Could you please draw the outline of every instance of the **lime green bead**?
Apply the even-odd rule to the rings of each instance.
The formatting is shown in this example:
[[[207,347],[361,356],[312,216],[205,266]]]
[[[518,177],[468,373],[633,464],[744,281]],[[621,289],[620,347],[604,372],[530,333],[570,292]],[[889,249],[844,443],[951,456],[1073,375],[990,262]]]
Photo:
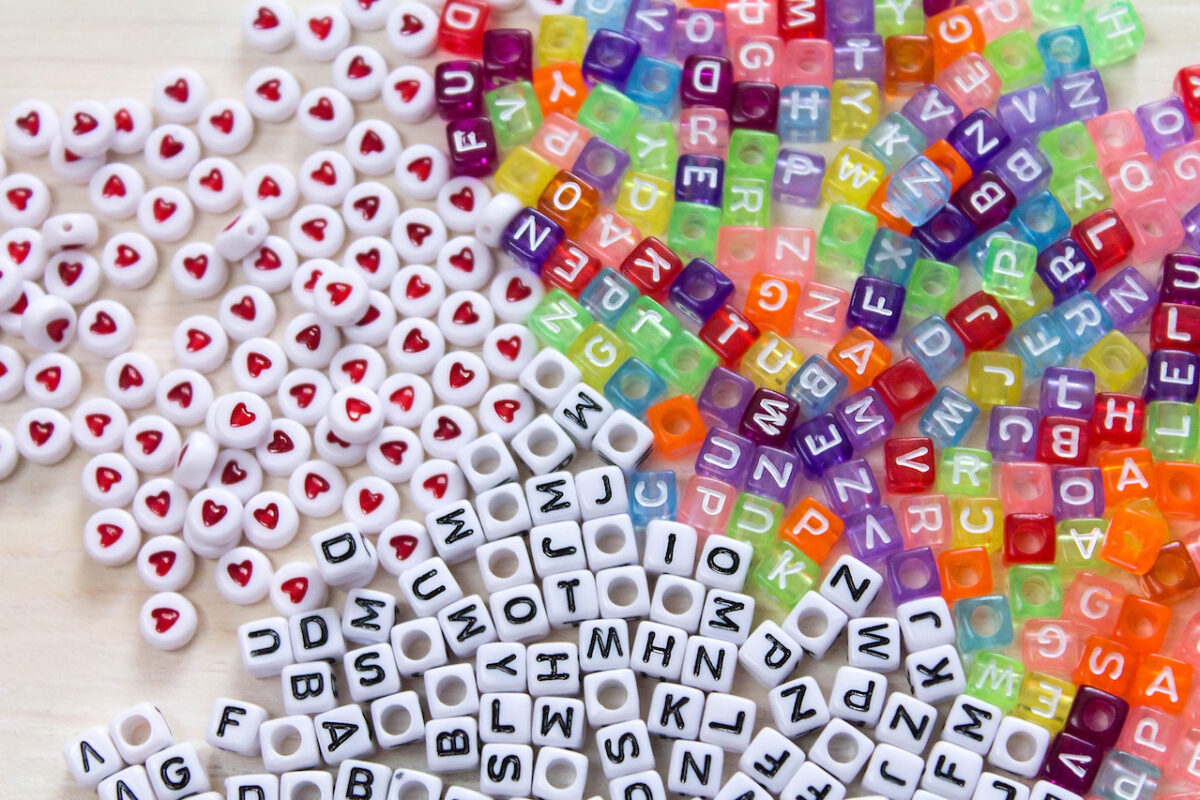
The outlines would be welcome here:
[[[592,315],[575,300],[563,291],[556,288],[547,293],[535,308],[525,324],[542,344],[565,353],[571,345],[593,321]]]
[[[594,388],[601,390],[623,361],[633,355],[628,344],[611,330],[599,322],[592,322],[567,349],[566,354],[570,360],[578,366],[585,382]]]
[[[770,184],[768,180],[743,177],[732,177],[726,176],[724,182],[722,221],[724,225],[766,227],[770,224],[770,207],[771,203]]]
[[[817,262],[820,267],[855,274],[862,273],[878,222],[873,215],[865,210],[841,203],[832,203],[819,233],[817,244]]]
[[[1090,135],[1083,123],[1075,121],[1049,130],[1042,134],[1038,141],[1038,147],[1050,163],[1054,174],[1070,174],[1085,166],[1097,166],[1098,155]]]
[[[832,139],[861,139],[878,121],[880,113],[880,93],[878,84],[871,80],[859,79],[840,79],[833,82],[831,90],[830,109],[830,135]]]
[[[1057,618],[1061,616],[1063,603],[1062,582],[1058,571],[1054,565],[1014,565],[1008,571],[1010,605],[1015,622],[1035,618]]]
[[[1053,174],[1048,188],[1052,195],[1058,200],[1073,224],[1077,223],[1111,205],[1112,197],[1109,185],[1097,166],[1088,164],[1068,174]]]
[[[1092,66],[1100,67],[1131,58],[1141,47],[1145,38],[1143,26],[1132,4],[1126,0],[1114,0],[1108,3],[1090,10],[1084,15],[1082,26],[1091,57]]]
[[[1142,350],[1123,333],[1113,330],[1104,336],[1084,354],[1080,361],[1080,366],[1090,370],[1095,374],[1097,386],[1108,392],[1121,392],[1132,385],[1147,369],[1147,360]]]
[[[1030,0],[1030,8],[1034,19],[1043,25],[1052,28],[1078,24],[1083,10],[1084,0]]]
[[[629,344],[638,357],[644,361],[648,361],[665,347],[673,334],[681,328],[678,320],[661,305],[652,299],[643,295],[639,297],[622,315],[614,327],[614,332]]]
[[[985,496],[990,493],[993,461],[991,453],[984,449],[960,447],[948,447],[943,452],[936,473],[936,486],[939,494],[975,497]]]
[[[537,37],[536,52],[537,62],[541,67],[567,61],[582,62],[588,38],[586,20],[581,16],[562,14],[550,14],[541,18]]]
[[[644,173],[627,172],[623,178],[615,209],[618,214],[631,223],[645,236],[660,237],[667,232],[674,203],[674,185],[672,181]]]
[[[1098,556],[1107,530],[1107,521],[1101,518],[1084,518],[1059,521],[1056,526],[1056,550],[1055,565],[1064,575],[1072,577],[1079,571],[1087,571],[1095,573],[1107,573],[1111,566]]]
[[[677,202],[674,206],[668,228],[667,245],[686,263],[695,258],[702,258],[711,262],[716,262],[717,235],[722,222],[722,210],[718,207],[697,203]]]
[[[922,4],[913,0],[874,0],[875,14],[875,32],[885,39],[895,35],[916,35],[923,34],[925,30],[925,19]]]
[[[629,153],[631,160],[629,168],[633,171],[647,174],[673,182],[675,178],[678,150],[675,131],[669,121],[643,119],[639,124],[634,134]]]
[[[968,377],[966,389],[967,396],[978,405],[984,414],[988,414],[996,405],[1019,405],[1023,385],[1023,363],[1020,357],[1014,354],[997,351],[974,351],[968,358]]]
[[[651,367],[682,394],[697,394],[718,362],[717,356],[709,347],[693,334],[685,330],[677,330],[667,344],[651,361]]]
[[[776,541],[784,515],[784,508],[781,503],[750,493],[741,493],[736,501],[727,526],[726,534],[730,537],[752,545],[756,556],[761,558],[767,555]]]
[[[752,575],[752,582],[783,609],[791,610],[804,594],[813,589],[819,579],[819,567],[813,559],[787,542],[777,540],[755,568]]]
[[[908,286],[903,315],[914,320],[920,320],[933,315],[945,316],[955,302],[960,274],[958,268],[932,259],[918,259],[914,266]]]
[[[535,207],[543,191],[559,171],[555,165],[531,149],[523,145],[518,145],[511,150],[501,163],[494,176],[497,189],[512,194],[526,206]]]
[[[488,115],[492,121],[497,144],[502,149],[506,150],[529,143],[544,121],[539,101],[531,83],[526,80],[502,85],[485,93],[485,102]]]
[[[742,177],[760,179],[766,181],[772,180],[774,174],[776,158],[779,150],[779,137],[773,133],[742,128],[738,128],[731,133],[729,141],[725,166],[725,177]]]
[[[591,90],[576,115],[576,121],[596,135],[624,150],[628,150],[634,132],[641,117],[640,111],[636,103],[614,88],[604,83],[597,83]]]
[[[1146,404],[1145,431],[1142,445],[1148,448],[1156,461],[1190,461],[1195,458],[1200,437],[1200,409],[1193,403],[1169,401],[1152,401]]]
[[[1021,299],[998,297],[997,301],[1008,315],[1015,327],[1026,321],[1039,313],[1049,310],[1053,304],[1053,296],[1041,277],[1035,275],[1032,284],[1030,297]]]
[[[976,654],[967,676],[965,692],[966,694],[997,706],[1005,713],[1011,712],[1016,706],[1025,674],[1024,664],[1020,660],[998,653],[982,650]]]
[[[986,251],[982,282],[982,290],[996,297],[1006,297],[1016,299],[1027,298],[1030,294],[1036,268],[1038,252],[1036,247],[1028,243],[1003,236],[996,236],[990,242]]]
[[[1001,81],[1001,91],[1007,93],[1036,84],[1042,80],[1045,66],[1035,40],[1025,29],[1017,29],[994,39],[986,45],[983,55],[993,67]]]

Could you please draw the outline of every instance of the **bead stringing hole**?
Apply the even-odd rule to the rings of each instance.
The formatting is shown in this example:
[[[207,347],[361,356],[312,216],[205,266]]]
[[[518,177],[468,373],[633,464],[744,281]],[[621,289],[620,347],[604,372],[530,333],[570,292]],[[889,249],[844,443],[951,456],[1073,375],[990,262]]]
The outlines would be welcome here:
[[[985,637],[989,637],[996,634],[999,628],[1000,621],[997,613],[991,608],[984,606],[980,606],[974,609],[969,619],[970,625],[973,631],[980,636]]]
[[[619,681],[613,680],[603,684],[598,693],[598,699],[601,705],[610,710],[618,709],[624,705],[628,696],[626,689]]]
[[[389,708],[385,712],[381,721],[384,732],[390,735],[395,736],[405,733],[411,726],[412,722],[411,715],[408,709],[402,706],[397,705]]]
[[[569,788],[576,781],[576,768],[569,760],[559,758],[552,761],[547,769],[546,777],[551,786],[560,790]]]
[[[637,589],[634,583],[631,579],[624,577],[620,577],[612,582],[608,587],[607,592],[609,599],[615,604],[622,607],[626,607],[632,604],[637,595]]]
[[[493,553],[489,559],[488,564],[488,568],[496,577],[503,578],[511,577],[517,570],[518,562],[516,557],[510,550],[502,550]]]
[[[828,621],[824,615],[814,611],[802,612],[797,621],[797,626],[799,630],[805,637],[812,638],[818,638],[824,634],[828,625]]]
[[[843,733],[840,733],[833,736],[829,741],[828,750],[830,756],[839,763],[846,764],[851,762],[858,756],[858,744],[853,737]]]
[[[1020,731],[1010,737],[1006,743],[1006,751],[1009,756],[1016,761],[1021,762],[1027,761],[1032,758],[1036,751],[1036,744],[1032,736],[1026,732]]]

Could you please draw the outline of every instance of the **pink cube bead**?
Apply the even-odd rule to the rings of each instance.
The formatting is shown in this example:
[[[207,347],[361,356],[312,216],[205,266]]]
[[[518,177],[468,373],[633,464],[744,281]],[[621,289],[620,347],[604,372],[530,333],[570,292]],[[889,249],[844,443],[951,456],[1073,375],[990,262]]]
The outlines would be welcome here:
[[[896,513],[906,550],[922,547],[930,547],[936,552],[948,546],[952,538],[952,521],[947,498],[940,494],[902,497],[896,505]]]
[[[1090,135],[1097,152],[1099,167],[1103,170],[1106,166],[1145,151],[1144,136],[1133,112],[1128,109],[1120,109],[1086,120],[1085,125]]]
[[[1167,179],[1167,196],[1176,209],[1184,212],[1200,202],[1200,140],[1195,140],[1167,151],[1159,158],[1159,165]]]
[[[934,83],[949,95],[965,116],[978,109],[992,106],[1000,95],[1001,89],[1001,80],[989,62],[980,53],[968,52],[952,63],[935,79]]]
[[[1192,728],[1185,732],[1180,731],[1171,739],[1172,745],[1170,754],[1164,770],[1165,775],[1168,779],[1194,787],[1200,788],[1200,729]]]
[[[815,266],[815,234],[812,229],[800,227],[771,227],[767,236],[766,271],[805,284],[812,280]]]
[[[732,56],[734,81],[749,81],[778,83],[784,56],[784,42],[779,36],[758,34],[734,39],[730,52]]]
[[[1184,238],[1185,233],[1179,215],[1165,198],[1153,199],[1129,209],[1127,213],[1120,215],[1133,238],[1134,245],[1131,260],[1136,263],[1158,262],[1165,255],[1179,248]]]
[[[1032,24],[1032,12],[1025,0],[968,0],[968,4],[974,11],[979,20],[987,41],[991,41],[1000,36],[1018,29],[1029,29]]]
[[[813,85],[831,87],[833,79],[833,48],[830,41],[823,39],[794,39],[786,43],[785,48],[784,63],[781,69],[782,77],[782,85]]]
[[[725,5],[725,17],[727,41],[736,42],[743,37],[759,35],[778,35],[778,21],[777,3],[772,0],[732,0]]]
[[[1130,708],[1116,746],[1119,750],[1129,753],[1150,763],[1161,769],[1165,766],[1170,754],[1171,744],[1175,738],[1180,724],[1178,718],[1158,709],[1142,706],[1134,706]]]
[[[713,534],[724,534],[738,494],[737,488],[727,483],[710,477],[693,475],[688,481],[680,501],[679,521],[694,527],[703,538]]]
[[[1183,628],[1181,636],[1174,652],[1173,657],[1191,664],[1196,670],[1200,670],[1200,611],[1191,616]]]
[[[1071,583],[1064,597],[1062,618],[1073,621],[1081,630],[1083,638],[1095,634],[1109,637],[1115,630],[1126,591],[1119,583],[1088,572],[1080,572]]]
[[[842,335],[845,327],[844,320],[849,301],[849,293],[844,289],[812,281],[803,286],[797,310],[797,320],[796,329],[798,333],[826,341],[834,341]]]
[[[546,117],[530,143],[531,149],[561,169],[568,170],[573,166],[584,146],[593,135],[589,130],[575,121],[555,111]]]
[[[1060,676],[1068,676],[1077,666],[1081,652],[1082,641],[1077,626],[1072,621],[1063,619],[1030,619],[1023,624],[1021,645],[1022,659],[1028,671],[1046,672]]]
[[[1112,194],[1112,207],[1124,218],[1132,208],[1150,200],[1166,197],[1167,179],[1157,163],[1147,153],[1139,153],[1109,164],[1102,170]]]
[[[1000,497],[1005,514],[1024,513],[1052,513],[1053,505],[1053,495],[1050,464],[1038,462],[1005,462],[1000,465],[999,475]]]
[[[684,108],[680,113],[680,122],[678,148],[680,155],[691,154],[711,155],[726,159],[730,130],[730,125],[727,113],[724,109],[705,107]]]
[[[767,232],[765,228],[749,226],[723,226],[718,230],[717,243],[717,268],[735,283],[735,300],[730,304],[740,308],[744,301],[749,282],[754,275],[767,269],[766,249],[767,245]]]
[[[618,268],[642,238],[641,234],[635,226],[611,210],[604,210],[596,216],[579,237],[577,243],[599,259],[603,267]]]

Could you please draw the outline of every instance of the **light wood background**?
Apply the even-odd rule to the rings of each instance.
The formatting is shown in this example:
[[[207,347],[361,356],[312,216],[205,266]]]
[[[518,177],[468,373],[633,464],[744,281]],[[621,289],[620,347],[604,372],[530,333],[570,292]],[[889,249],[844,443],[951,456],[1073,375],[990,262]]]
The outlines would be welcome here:
[[[136,630],[136,613],[148,594],[131,565],[109,569],[91,562],[81,549],[80,532],[90,510],[77,486],[87,454],[78,450],[54,468],[23,464],[0,487],[0,588],[6,610],[0,621],[0,712],[7,721],[0,729],[0,796],[84,798],[89,793],[73,785],[59,753],[65,739],[141,700],[163,707],[178,740],[197,742],[216,790],[229,774],[259,770],[258,761],[212,750],[201,742],[212,699],[223,694],[262,704],[274,714],[282,713],[277,680],[253,680],[241,670],[233,631],[242,622],[275,614],[267,601],[241,608],[222,600],[212,585],[212,563],[201,560],[186,593],[199,608],[201,628],[185,650],[164,654],[144,644]],[[155,76],[174,65],[196,68],[208,82],[212,97],[241,96],[244,79],[258,67],[277,63],[295,72],[305,90],[330,84],[329,64],[306,62],[294,47],[273,56],[253,52],[240,41],[242,0],[207,0],[197,3],[114,0],[110,2],[7,2],[0,3],[0,110],[26,98],[41,98],[60,110],[75,99],[132,96],[147,102]],[[1198,6],[1191,0],[1142,0],[1138,5],[1147,33],[1146,45],[1136,60],[1104,70],[1112,107],[1129,107],[1169,94],[1175,70],[1197,60],[1195,41]],[[136,295],[104,287],[101,292],[126,304],[138,319],[135,348],[152,356],[164,372],[171,367],[169,332],[184,315],[215,312],[216,300],[183,302],[163,269],[152,285]],[[234,160],[245,169],[258,163],[279,162],[294,168],[313,147],[293,122],[259,125],[251,148]],[[53,179],[45,162],[9,156],[8,171],[33,171],[53,186],[54,212],[90,210],[84,189]],[[340,519],[338,514],[324,521],[306,522],[296,542],[270,556],[276,566],[295,559],[311,560],[306,535]],[[102,394],[101,362],[73,346],[67,351],[85,367],[84,397]],[[400,127],[403,142],[444,142],[441,126],[433,120],[419,128]],[[378,756],[385,763],[422,768],[424,750],[418,745]],[[355,34],[354,41],[378,47],[393,67],[399,63],[381,31]],[[0,425],[11,426],[30,403],[22,398],[0,406]],[[189,238],[210,240],[218,220],[204,216]],[[787,223],[818,226],[820,213],[790,211]],[[388,117],[381,103],[358,104],[358,118]],[[499,14],[505,27],[531,23],[526,11]],[[762,699],[763,692],[741,675],[736,690]],[[468,587],[478,583],[472,563],[459,571]],[[226,369],[213,381],[220,392],[233,388]],[[588,790],[606,794],[596,764]],[[395,591],[394,581],[381,571],[373,586]],[[104,236],[132,226],[101,221]],[[279,333],[291,309],[290,298],[280,304]],[[477,779],[470,774],[453,777],[472,787]],[[160,264],[169,261],[171,246],[160,249]],[[31,353],[6,333],[0,339]],[[283,488],[279,479],[267,479],[270,488]],[[335,592],[332,603],[339,608],[344,595]],[[830,156],[841,144],[820,147]]]

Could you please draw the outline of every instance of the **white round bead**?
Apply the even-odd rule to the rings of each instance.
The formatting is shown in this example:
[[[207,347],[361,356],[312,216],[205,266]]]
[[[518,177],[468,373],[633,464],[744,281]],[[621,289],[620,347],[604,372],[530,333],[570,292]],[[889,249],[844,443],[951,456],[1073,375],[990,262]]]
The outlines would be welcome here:
[[[83,537],[85,553],[95,561],[106,566],[122,566],[135,558],[141,545],[141,534],[133,517],[128,512],[118,508],[103,508],[90,516],[85,524]]]
[[[160,375],[158,368],[154,361],[144,354],[131,351],[120,354],[109,361],[104,370],[104,384],[107,395],[128,411],[143,408],[153,401]]]
[[[216,235],[214,245],[218,252],[226,259],[230,261],[240,260],[256,249],[265,239],[269,232],[269,223],[261,212],[253,208],[246,208],[226,224]]]
[[[544,285],[534,274],[523,268],[510,267],[495,276],[489,290],[489,298],[497,318],[506,322],[524,323],[529,317],[545,295]]]
[[[445,337],[435,323],[430,320],[422,318],[407,318],[399,322],[389,335],[387,346],[388,361],[395,367],[420,374],[428,372],[445,353],[446,343]]]
[[[174,481],[186,489],[194,491],[203,486],[215,463],[219,452],[219,444],[205,431],[193,431],[186,439],[174,466],[172,474]]]
[[[29,362],[23,376],[25,393],[33,403],[51,408],[60,409],[70,406],[79,396],[82,384],[82,373],[76,362],[65,354],[59,353],[45,353],[34,358]]]
[[[108,282],[120,288],[134,290],[143,288],[152,281],[158,269],[158,253],[153,243],[141,233],[125,231],[116,234],[107,240],[101,254],[99,265]]]
[[[298,210],[289,220],[289,241],[300,256],[307,258],[330,258],[340,250],[345,238],[345,225],[340,215],[333,209],[325,205],[311,204]]]
[[[481,344],[495,324],[495,316],[490,302],[478,292],[461,291],[450,294],[438,312],[438,326],[449,343],[462,347],[475,347]]]
[[[90,214],[81,212],[54,215],[43,222],[41,229],[43,244],[47,251],[74,249],[84,249],[92,247],[99,240],[99,232],[96,219]]]
[[[490,373],[483,359],[473,353],[466,351],[451,351],[436,363],[430,375],[430,384],[434,393],[441,402],[465,408],[472,407],[478,403],[489,387]]]
[[[224,363],[228,350],[228,337],[218,321],[206,315],[196,315],[184,319],[174,330],[172,338],[173,353],[176,361],[180,366],[206,374],[213,371]]]
[[[22,318],[30,302],[46,295],[41,286],[31,281],[21,281],[19,291],[15,300],[9,305],[5,311],[0,311],[0,329],[14,335],[20,335],[22,327]],[[3,271],[0,271],[0,291],[4,288],[4,282]],[[6,308],[1,304],[0,308]]]
[[[153,128],[153,114],[141,101],[130,98],[119,98],[109,102],[107,107],[113,118],[115,127],[114,134],[109,146],[110,151],[123,155],[131,155],[142,150],[145,140]]]
[[[494,261],[490,250],[473,236],[460,236],[449,240],[439,253],[437,259],[437,271],[450,291],[467,290],[479,291],[492,279]]]
[[[326,259],[311,259],[301,264],[293,275],[291,287],[293,298],[299,308],[305,311],[312,311],[314,307],[314,292],[318,281],[324,274],[338,269],[336,263]]]
[[[194,555],[180,538],[172,535],[152,537],[143,544],[137,556],[137,571],[143,583],[153,591],[176,591],[185,587],[193,577],[195,565]]]
[[[415,428],[433,407],[433,392],[428,382],[422,377],[413,373],[403,372],[388,376],[379,387],[378,394],[383,402],[387,424]]]
[[[312,153],[303,160],[298,175],[298,184],[301,194],[311,202],[331,206],[340,204],[355,182],[355,172],[348,159],[340,153],[332,150],[323,150]]]
[[[396,576],[413,566],[433,557],[435,554],[430,537],[424,526],[414,520],[402,519],[389,524],[380,534],[377,543],[377,552],[380,566],[389,573]]]
[[[402,195],[413,199],[426,201],[434,199],[441,188],[449,178],[449,161],[447,155],[441,150],[429,144],[414,144],[404,149],[396,163],[394,171],[394,178]]]
[[[195,299],[206,299],[215,295],[221,291],[228,279],[228,265],[211,244],[204,242],[189,242],[176,249],[168,268],[175,286],[185,296]]]
[[[156,406],[160,414],[177,426],[188,427],[202,423],[206,412],[213,399],[214,394],[210,383],[201,373],[189,369],[176,369],[166,374],[160,379],[155,396]]]
[[[276,309],[274,301],[269,294],[255,286],[243,285],[230,290],[223,295],[219,303],[217,314],[219,322],[232,339],[236,341],[243,341],[268,335],[274,325],[276,317]]]
[[[298,259],[294,250],[285,238],[273,235],[269,235],[261,246],[242,260],[242,269],[247,282],[271,294],[281,292],[289,287],[298,263]]]
[[[436,406],[422,422],[419,428],[419,434],[423,449],[430,457],[437,459],[450,459],[455,457],[461,447],[477,438],[479,429],[475,419],[467,410],[456,406],[443,405]]]
[[[311,90],[301,98],[297,114],[301,129],[311,140],[319,144],[330,144],[343,139],[353,124],[354,110],[350,100],[343,94],[335,89],[326,87]]]
[[[235,349],[231,361],[231,371],[234,382],[240,390],[263,396],[275,392],[288,372],[288,363],[282,348],[276,342],[264,337],[257,337],[246,340]]]
[[[365,459],[372,473],[391,483],[399,484],[408,481],[424,459],[424,452],[418,436],[407,428],[389,425],[383,428],[375,438],[368,444]]]
[[[48,155],[48,161],[55,176],[67,183],[74,185],[84,185],[88,183],[92,175],[106,162],[103,155],[88,157],[83,157],[66,149],[60,137],[56,137],[52,142]]]
[[[394,5],[394,0],[342,0],[342,8],[354,28],[361,30],[377,30],[383,27]]]
[[[51,408],[34,408],[22,414],[13,430],[13,435],[17,451],[23,458],[35,464],[50,465],[58,463],[71,451],[72,441],[70,420],[60,412]]]
[[[398,67],[388,75],[382,88],[382,97],[385,107],[391,115],[401,123],[412,125],[423,123],[432,116],[436,104],[434,79],[426,70],[414,63]],[[432,199],[432,195],[418,199]]]
[[[194,636],[198,625],[198,617],[194,606],[185,596],[174,592],[164,592],[152,596],[144,603],[139,613],[139,626],[143,639],[149,644],[161,650],[172,651],[186,646]]]
[[[211,488],[220,488],[228,490],[243,504],[261,491],[263,482],[263,472],[261,466],[251,453],[239,450],[221,450],[207,481],[207,486]]]
[[[328,596],[328,588],[314,565],[301,562],[290,562],[275,570],[271,583],[270,596],[272,604],[279,613],[286,617],[324,607]]]
[[[56,294],[47,294],[30,300],[21,318],[21,333],[26,342],[42,352],[63,350],[73,340],[77,321],[75,309],[68,300]],[[85,254],[81,254],[80,261],[71,263],[80,264],[91,264],[91,269],[79,274],[94,276],[98,282],[99,268],[95,261]],[[53,274],[58,275],[58,270],[52,270]],[[81,298],[81,302],[86,302],[88,298]]]
[[[88,158],[102,155],[108,150],[115,133],[115,122],[111,112],[106,105],[98,101],[85,99],[73,103],[66,108],[60,120],[60,133],[63,146],[82,157]]]
[[[361,318],[353,324],[342,329],[346,339],[351,342],[365,344],[372,347],[379,347],[384,345],[391,330],[396,325],[396,312],[387,295],[380,291],[370,290],[368,294],[368,305]]]
[[[538,350],[537,342],[531,331],[523,325],[515,323],[506,323],[496,327],[487,335],[482,348],[482,357],[492,375],[503,380],[516,380],[523,369],[533,358]]]
[[[390,242],[381,236],[361,236],[350,242],[343,255],[342,262],[343,268],[357,272],[361,275],[370,289],[380,291],[388,289],[399,268],[399,259]]]
[[[17,396],[23,388],[23,377],[26,366],[24,359],[18,351],[7,345],[0,345],[0,402],[7,401]]]
[[[311,311],[295,316],[285,328],[283,346],[290,362],[300,367],[319,369],[326,367],[340,346],[340,335],[336,327],[328,323]]]
[[[364,443],[352,443],[343,439],[333,432],[328,417],[323,417],[315,426],[313,432],[313,443],[317,457],[336,467],[345,468],[356,466],[364,460],[368,446]]]
[[[5,141],[8,149],[14,154],[34,157],[45,155],[48,151],[52,140],[58,135],[59,123],[57,114],[50,105],[38,100],[24,100],[11,107],[5,121]]]
[[[365,444],[372,440],[384,425],[384,414],[383,405],[376,394],[365,387],[352,385],[338,390],[333,396],[327,416],[332,430],[338,437],[353,444]]]
[[[194,208],[188,196],[180,190],[170,186],[161,186],[148,190],[142,197],[137,208],[137,221],[143,232],[153,240],[165,242],[176,242],[183,238],[191,229],[194,219]]]
[[[292,73],[278,66],[268,66],[255,71],[246,81],[243,92],[243,98],[250,112],[258,119],[270,122],[281,122],[291,117],[295,112],[301,98],[301,89],[299,83]]]
[[[48,252],[43,242],[41,232],[35,229],[24,227],[17,227],[0,234],[0,270],[7,271],[15,267],[21,280],[36,281],[42,277],[48,257]],[[7,288],[8,294],[2,299],[10,299],[10,303],[1,305],[10,305],[19,290]]]
[[[277,164],[266,164],[253,168],[244,178],[242,199],[246,206],[256,209],[271,221],[282,219],[292,213],[299,199],[299,192],[296,178],[287,168]]]
[[[380,91],[387,74],[387,64],[382,55],[374,48],[363,45],[355,45],[346,48],[336,55],[332,65],[332,80],[335,87],[353,101],[363,102],[372,100],[379,96]],[[352,0],[346,7],[358,7],[357,2]]]
[[[311,460],[301,465],[288,479],[288,495],[298,512],[312,518],[323,518],[340,509],[341,499],[346,489],[346,482],[340,471],[331,464],[318,460]]]
[[[435,212],[424,208],[410,208],[400,214],[394,223],[390,235],[390,239],[402,262],[409,264],[426,264],[434,262],[438,253],[447,240],[447,229],[445,224]]]
[[[345,270],[330,262],[332,268],[323,272],[316,282],[312,293],[313,311],[324,320],[339,326],[352,324],[361,318],[366,309],[369,289],[364,279],[359,273]]]
[[[534,398],[518,385],[506,383],[491,387],[481,400],[477,412],[481,429],[486,433],[498,433],[505,442],[509,441],[532,422],[535,416],[536,408]]]
[[[189,499],[186,490],[169,478],[160,477],[148,480],[138,487],[131,505],[132,516],[141,529],[151,536],[160,536],[178,533],[182,528]]]
[[[256,495],[247,502],[243,510],[243,531],[247,540],[256,547],[267,550],[277,549],[285,546],[292,541],[299,527],[299,517],[290,499],[283,493],[276,491],[266,491]]]
[[[336,391],[349,386],[359,386],[373,392],[377,391],[387,376],[386,362],[376,349],[363,344],[353,343],[341,348],[334,356],[329,366],[329,378]]]
[[[499,247],[503,232],[514,217],[525,207],[523,202],[508,192],[498,192],[489,199],[477,221],[474,233],[477,238],[488,246],[494,248]]]
[[[89,180],[89,200],[98,213],[111,219],[126,219],[134,215],[141,197],[146,189],[142,175],[130,165],[122,163],[111,163],[103,166],[94,173]]]
[[[188,173],[187,182],[187,193],[197,208],[208,213],[224,213],[233,208],[241,197],[244,180],[241,170],[229,160],[219,157],[210,157],[199,160]]]
[[[347,134],[345,144],[346,156],[354,168],[361,173],[372,176],[381,176],[392,172],[402,150],[401,138],[393,126],[382,120],[376,119],[366,119],[354,125]]]
[[[430,7],[415,0],[406,0],[396,4],[389,14],[385,26],[385,30],[389,44],[399,56],[406,58],[419,58],[430,54],[437,45],[436,35],[439,23],[437,12]]]
[[[473,233],[480,218],[491,197],[491,193],[486,184],[476,178],[468,176],[459,176],[449,180],[440,189],[437,196],[437,212],[450,230],[461,233]]]
[[[166,124],[152,131],[143,146],[143,157],[148,168],[154,175],[171,180],[183,179],[200,159],[201,155],[200,143],[195,133],[179,124]]]
[[[319,61],[329,61],[348,45],[351,34],[350,24],[345,14],[336,6],[322,4],[309,7],[299,15],[295,37],[297,45],[302,55],[309,59]]]
[[[20,301],[23,287],[28,281],[22,278],[21,269],[12,263],[0,260],[0,308],[10,308]],[[33,299],[28,297],[26,302]]]
[[[209,93],[207,84],[199,74],[187,68],[174,68],[165,72],[156,80],[152,94],[152,101],[156,115],[167,122],[183,124],[194,122],[198,117],[201,109],[208,103]]]
[[[423,513],[428,513],[466,498],[467,489],[465,480],[458,465],[450,460],[436,458],[425,461],[417,467],[409,481],[410,494],[414,505]]]
[[[378,534],[389,524],[395,521],[398,515],[400,506],[399,494],[391,483],[380,477],[372,476],[364,476],[350,484],[343,500],[343,514],[350,523],[366,534]]]
[[[272,421],[269,437],[255,449],[255,454],[262,468],[267,474],[278,477],[287,476],[310,457],[312,445],[311,435],[301,423],[285,417],[276,417]]]
[[[444,303],[446,292],[444,283],[438,272],[428,266],[417,264],[409,264],[398,271],[390,286],[390,298],[397,311],[404,317],[431,317]]]
[[[232,492],[222,488],[206,487],[198,491],[191,497],[186,512],[183,529],[183,540],[193,552],[202,557],[215,559],[236,546],[241,537],[242,504]]]
[[[44,182],[29,173],[14,173],[0,180],[0,197],[4,202],[0,203],[0,222],[7,227],[27,227],[36,228],[42,223],[48,214],[50,206],[50,193]]]
[[[128,426],[128,418],[124,410],[111,399],[103,397],[93,397],[79,404],[73,412],[71,423],[73,440],[80,448],[92,453],[112,452],[117,450],[121,445],[125,431]]]
[[[197,130],[200,139],[206,149],[220,155],[233,155],[241,152],[249,145],[254,133],[254,119],[246,105],[237,99],[223,98],[212,101],[201,112],[197,125]]]
[[[71,305],[82,305],[93,299],[98,292],[103,274],[98,262],[90,254],[80,251],[62,251],[49,257],[43,280],[49,298],[57,298]],[[25,316],[27,320],[35,305],[32,302]]]
[[[243,38],[254,48],[263,52],[272,53],[286,48],[292,41],[295,34],[296,21],[294,12],[289,5],[281,0],[257,0],[246,7],[242,17]]]
[[[120,508],[129,504],[132,500],[139,482],[137,472],[129,460],[119,453],[101,453],[94,456],[85,464],[81,476],[81,486],[84,497],[90,503],[99,508]]]
[[[293,369],[284,379],[278,389],[276,397],[280,412],[286,417],[306,426],[314,425],[323,418],[333,394],[333,390],[329,380],[323,373],[311,368]]]
[[[264,599],[270,590],[273,571],[269,559],[260,551],[251,547],[241,546],[229,551],[218,560],[214,569],[214,581],[219,592],[224,598],[237,605],[249,605]]]
[[[355,236],[367,236],[376,237],[387,234],[399,213],[399,203],[394,193],[385,186],[377,182],[369,181],[357,185],[348,192],[342,203],[341,212],[347,227]]]
[[[141,472],[153,474],[165,473],[173,467],[181,449],[181,438],[177,428],[169,421],[157,415],[147,414],[136,419],[128,425],[123,436],[123,452],[130,462]]]
[[[205,422],[209,433],[220,446],[239,449],[251,449],[266,440],[269,435],[271,419],[271,411],[266,401],[259,396],[246,391],[236,391],[218,397],[210,407]]]

